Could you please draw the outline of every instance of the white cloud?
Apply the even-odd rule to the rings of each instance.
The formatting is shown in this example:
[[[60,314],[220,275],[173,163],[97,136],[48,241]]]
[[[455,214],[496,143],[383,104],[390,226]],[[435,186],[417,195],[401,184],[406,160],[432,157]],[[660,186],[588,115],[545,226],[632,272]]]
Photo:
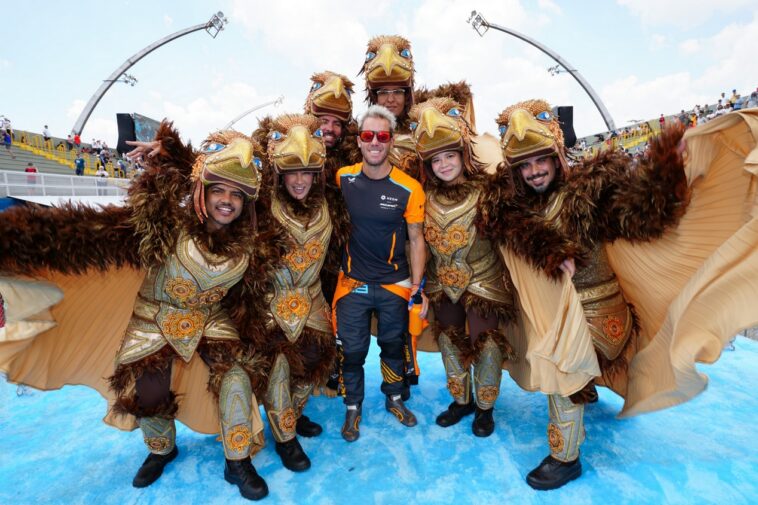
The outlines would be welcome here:
[[[104,140],[109,146],[115,148],[118,136],[117,124],[111,119],[100,117],[90,117],[81,135],[82,141],[88,143],[92,141],[92,139]]]
[[[722,0],[716,1],[708,0],[617,0],[618,4],[624,6],[633,14],[641,19],[644,24],[655,25],[671,25],[691,28],[699,25],[709,20],[717,13],[730,13],[741,10],[749,11],[755,4],[755,0]]]
[[[755,49],[758,45],[758,9],[753,13],[752,20],[744,24],[731,24],[727,26],[714,36],[701,41],[701,45],[704,49],[703,53],[709,57],[705,60],[707,64],[697,82],[698,87],[714,95],[721,91],[731,91],[734,87],[740,92],[754,89],[758,80],[758,65],[755,58]]]
[[[11,67],[11,63],[10,61],[6,59],[0,58],[0,70],[4,69],[9,68]]]
[[[549,11],[552,15],[561,15],[562,11],[561,7],[551,0],[538,0],[538,5],[541,10]]]
[[[166,14],[165,13],[163,17],[164,25],[168,27],[174,26],[173,25],[174,21],[172,17]]]
[[[279,91],[285,94],[286,100],[282,110],[301,110],[308,76],[314,71],[329,69],[344,73],[356,83],[355,116],[365,110],[363,99],[363,78],[355,76],[361,64],[367,41],[373,36],[383,33],[396,33],[408,36],[411,40],[416,68],[416,86],[434,87],[445,82],[466,79],[474,85],[477,113],[481,115],[482,130],[495,131],[493,119],[510,98],[517,100],[524,99],[523,93],[516,93],[517,81],[533,83],[531,90],[536,94],[549,91],[551,96],[569,96],[559,90],[567,86],[559,79],[551,80],[541,62],[545,57],[527,45],[492,30],[481,38],[466,21],[474,8],[493,23],[507,23],[508,27],[525,32],[534,32],[536,27],[550,23],[562,10],[551,0],[545,0],[528,12],[519,0],[427,0],[412,4],[398,1],[375,3],[371,10],[356,11],[354,2],[339,0],[329,3],[329,10],[318,4],[295,4],[288,2],[266,3],[265,16],[261,16],[261,3],[236,0],[232,7],[234,23],[241,23],[252,43],[265,45],[273,61],[281,59],[290,67],[297,67],[297,72],[287,68],[287,82],[276,82]],[[515,80],[502,72],[513,67],[521,79]],[[492,58],[496,54],[510,56],[504,60]],[[276,81],[278,72],[270,72],[270,79]],[[503,96],[503,88],[512,91]],[[536,56],[536,64],[529,61]]]
[[[66,114],[67,118],[74,119],[78,118],[81,113],[86,105],[86,101],[82,99],[75,99],[67,109]]]
[[[276,99],[276,97],[263,95],[257,91],[255,87],[243,82],[232,82],[224,83],[220,80],[218,85],[214,86],[213,92],[206,97],[199,97],[183,103],[170,100],[164,100],[156,104],[144,104],[144,110],[156,110],[161,117],[167,117],[173,120],[187,138],[191,138],[196,145],[210,132],[221,128],[242,113],[256,106]],[[269,106],[253,113],[249,116],[235,124],[234,128],[247,133],[251,132],[257,125],[256,117],[261,117],[274,111],[273,107]],[[303,104],[298,105],[284,110],[297,110]]]
[[[651,50],[659,50],[667,46],[667,36],[660,34],[653,34],[650,39],[650,44],[649,46]]]
[[[698,95],[686,90],[692,90],[694,80],[689,73],[684,72],[663,76],[647,81],[641,81],[637,76],[633,75],[617,80],[603,87],[601,93],[606,104],[615,119],[617,127],[624,127],[629,120],[647,119],[653,119],[662,113],[668,115],[683,108],[689,108],[698,103]]]
[[[275,57],[285,55],[301,67],[314,71],[314,63],[318,62],[317,68],[340,68],[347,62],[355,62],[355,44],[364,45],[371,35],[360,19],[369,19],[379,15],[382,11],[363,10],[356,16],[355,3],[348,0],[332,0],[326,4],[315,2],[292,3],[283,1],[274,2],[263,0],[248,1],[242,0],[234,0],[232,4],[232,18],[243,25],[248,31],[248,36],[256,43],[262,41]],[[381,6],[381,2],[373,4]]]
[[[709,38],[687,40],[678,46],[684,51],[699,49],[698,56],[702,64],[693,72],[679,72],[661,76],[643,82],[635,75],[629,75],[603,86],[601,93],[606,104],[621,127],[627,119],[652,119],[663,113],[668,115],[694,106],[715,103],[721,92],[726,92],[729,97],[733,88],[743,93],[752,90],[758,82],[758,67],[755,63],[754,51],[758,44],[758,12],[747,23],[727,25],[717,34]]]
[[[693,54],[698,52],[701,48],[700,42],[696,39],[687,39],[679,44],[679,48],[683,53],[688,54]]]

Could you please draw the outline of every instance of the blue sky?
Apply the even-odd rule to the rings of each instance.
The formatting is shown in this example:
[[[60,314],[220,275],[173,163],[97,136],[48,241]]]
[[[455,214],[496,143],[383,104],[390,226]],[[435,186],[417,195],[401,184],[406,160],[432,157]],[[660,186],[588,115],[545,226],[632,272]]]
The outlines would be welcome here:
[[[84,104],[101,83],[126,58],[165,35],[208,20],[213,12],[222,10],[231,23],[215,40],[202,31],[179,39],[143,59],[128,71],[140,81],[133,88],[117,82],[97,107],[83,133],[85,142],[97,137],[116,144],[116,112],[137,112],[157,119],[172,118],[185,136],[197,141],[251,107],[285,95],[284,105],[264,109],[236,125],[242,132],[255,129],[257,116],[301,111],[312,72],[329,69],[345,74],[356,82],[355,111],[363,110],[363,78],[356,75],[364,58],[366,42],[372,35],[397,33],[411,39],[419,84],[431,86],[467,78],[474,90],[478,131],[496,131],[493,119],[507,104],[541,96],[556,105],[574,105],[576,132],[582,136],[605,129],[601,117],[577,83],[567,73],[552,77],[545,70],[555,62],[517,39],[492,30],[480,38],[465,21],[471,10],[479,10],[489,21],[517,30],[552,48],[582,73],[605,102],[617,125],[715,101],[721,91],[749,92],[758,86],[758,6],[755,1],[739,0],[644,0],[592,1],[516,0],[377,2],[334,0],[329,2],[251,1],[136,1],[122,2],[14,2],[4,12],[5,51],[0,51],[0,114],[10,117],[15,128],[40,131],[47,123],[54,135],[67,135]]]

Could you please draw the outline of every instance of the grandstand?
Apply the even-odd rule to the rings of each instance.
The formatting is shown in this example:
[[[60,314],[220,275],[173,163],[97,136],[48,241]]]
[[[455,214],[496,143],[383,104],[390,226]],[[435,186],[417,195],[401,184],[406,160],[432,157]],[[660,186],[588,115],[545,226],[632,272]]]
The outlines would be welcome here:
[[[631,154],[644,150],[649,140],[660,132],[660,117],[649,120],[631,124],[614,132],[607,131],[579,138],[574,148],[576,154],[580,156],[589,157],[593,156],[602,150],[622,148]],[[733,110],[740,110],[747,107],[747,100],[740,99],[732,108],[724,108],[723,112],[714,105],[706,105],[700,109],[700,114],[697,119],[699,125],[721,114],[727,113]],[[663,116],[665,125],[679,123],[679,114]],[[684,110],[687,117],[691,116],[696,109]]]
[[[19,130],[14,130],[12,151],[16,158],[15,160],[9,155],[5,149],[0,149],[0,170],[17,171],[23,171],[30,160],[43,173],[67,175],[74,175],[74,163],[77,153],[76,149],[69,150],[65,139],[53,137],[46,142],[41,134]],[[92,147],[87,144],[82,144],[80,151],[85,163],[84,175],[94,175],[99,161],[96,155],[92,154]],[[104,166],[110,177],[126,177],[114,165],[111,160]],[[116,159],[118,155],[110,149],[112,161]]]

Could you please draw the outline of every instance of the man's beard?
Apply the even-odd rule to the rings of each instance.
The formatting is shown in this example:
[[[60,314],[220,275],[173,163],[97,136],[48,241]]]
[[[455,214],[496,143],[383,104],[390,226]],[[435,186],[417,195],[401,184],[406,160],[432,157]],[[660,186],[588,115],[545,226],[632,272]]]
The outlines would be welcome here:
[[[369,166],[374,167],[379,167],[385,163],[385,162],[388,158],[390,154],[390,149],[387,149],[383,158],[377,162],[375,163],[369,163],[366,161],[366,157],[363,152],[361,152],[363,160],[363,163]]]
[[[342,140],[342,136],[338,137],[332,133],[326,133],[323,137],[325,144],[325,146],[327,150],[331,150],[339,148],[339,146]],[[326,142],[328,138],[330,138],[334,140],[333,145],[329,146]]]
[[[536,179],[543,176],[547,176],[547,173],[542,173],[531,176],[525,180],[526,186],[530,189],[537,194],[543,194],[549,191],[553,185],[554,181],[555,181],[555,177],[546,184],[537,188],[529,184],[529,181]]]

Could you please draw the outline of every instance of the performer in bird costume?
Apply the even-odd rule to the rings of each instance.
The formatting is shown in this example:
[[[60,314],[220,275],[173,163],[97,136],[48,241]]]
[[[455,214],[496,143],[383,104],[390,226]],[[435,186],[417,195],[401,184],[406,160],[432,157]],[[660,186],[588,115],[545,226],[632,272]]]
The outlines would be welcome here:
[[[343,75],[328,71],[313,74],[311,78],[312,83],[305,105],[305,113],[318,116],[326,150],[326,157],[324,165],[325,183],[324,189],[332,223],[332,235],[320,275],[323,292],[327,302],[331,305],[336,287],[342,254],[349,232],[349,217],[340,191],[335,182],[335,174],[339,168],[359,162],[361,156],[357,144],[357,129],[352,116],[352,105],[353,83]],[[334,368],[323,388],[314,389],[314,395],[324,391],[327,396],[332,397],[338,395],[339,379],[339,364],[335,363]],[[298,421],[304,426],[310,420],[303,414]]]
[[[394,136],[394,144],[390,154],[391,163],[415,178],[420,179],[414,142],[411,136],[409,113],[414,104],[429,100],[434,97],[451,97],[458,100],[464,111],[464,117],[473,132],[475,129],[475,117],[473,104],[468,84],[464,81],[444,84],[432,89],[422,88],[414,89],[415,68],[410,42],[403,37],[395,35],[389,36],[383,35],[372,38],[368,43],[364,64],[359,73],[364,74],[366,82],[367,102],[371,105],[375,104],[384,106],[396,116],[397,126]]]
[[[453,397],[453,403],[435,419],[438,425],[446,427],[456,424],[465,416],[477,411],[471,428],[476,436],[487,437],[494,431],[493,406],[499,394],[503,360],[510,356],[511,349],[501,328],[514,322],[516,311],[509,281],[501,259],[492,246],[476,229],[478,198],[488,181],[484,165],[475,155],[476,142],[472,131],[464,116],[465,108],[452,97],[434,98],[414,106],[410,112],[411,127],[417,152],[423,164],[422,180],[426,197],[424,235],[433,257],[427,269],[429,279],[426,290],[431,302],[439,329],[436,337],[446,371],[448,389]]]
[[[746,248],[745,239],[755,248],[755,220],[750,214],[755,204],[755,177],[745,170],[745,156],[755,145],[754,115],[733,123],[730,135],[742,135],[742,148],[730,150],[733,143],[726,136],[705,138],[696,131],[687,135],[687,165],[683,156],[682,129],[668,129],[652,142],[650,154],[637,163],[623,153],[609,151],[571,167],[567,162],[561,129],[547,102],[534,99],[508,107],[498,118],[505,162],[498,171],[496,181],[480,199],[480,231],[499,243],[528,319],[539,320],[546,307],[554,307],[555,292],[534,282],[519,261],[520,257],[557,278],[555,265],[562,264],[572,277],[572,284],[563,279],[562,307],[546,319],[562,318],[569,331],[557,332],[554,326],[536,323],[531,339],[516,341],[514,347],[522,362],[509,365],[512,377],[527,389],[539,389],[548,394],[550,455],[526,477],[534,489],[554,489],[581,475],[579,448],[584,439],[583,405],[593,399],[591,380],[608,387],[626,399],[623,416],[661,408],[686,400],[697,393],[693,376],[695,359],[717,359],[713,341],[722,342],[756,318],[746,313],[747,302],[758,300],[758,290],[742,280],[733,287],[742,297],[736,307],[720,301],[704,309],[722,324],[710,323],[689,334],[678,332],[678,323],[691,329],[693,315],[679,305],[714,299],[712,293],[687,292],[687,285],[699,285],[701,276],[712,277],[718,285],[737,270],[755,279],[756,266],[744,260],[755,253]],[[556,229],[575,248],[576,273],[568,254],[536,239],[534,234]],[[712,189],[712,181],[725,180],[726,173],[746,184],[728,196]],[[699,240],[711,234],[709,221],[727,218],[718,239]],[[718,150],[731,159],[726,163],[712,163]],[[658,348],[659,342],[678,342],[681,348]],[[660,351],[655,356],[643,349],[649,343]],[[724,263],[726,256],[731,256],[733,264]]]
[[[364,64],[358,74],[365,74],[367,96],[366,101],[371,105],[381,105],[385,107],[396,117],[397,123],[396,134],[410,134],[408,114],[414,103],[414,75],[415,71],[410,41],[400,36],[395,35],[389,36],[383,35],[372,38],[368,43]]]
[[[325,195],[328,203],[333,226],[332,235],[326,260],[321,272],[322,286],[327,301],[331,303],[337,280],[341,255],[349,230],[349,221],[339,189],[334,181],[336,172],[340,167],[354,164],[360,161],[360,151],[357,146],[356,137],[357,133],[355,124],[352,118],[352,105],[353,83],[345,76],[328,71],[313,74],[311,78],[312,85],[305,104],[305,113],[318,117],[326,151],[324,170],[326,180]]]
[[[318,436],[323,428],[302,415],[306,403],[315,385],[325,383],[333,367],[335,356],[335,342],[331,327],[330,308],[322,292],[319,274],[327,253],[332,230],[329,208],[325,197],[324,166],[326,155],[318,118],[311,115],[284,115],[275,119],[265,118],[253,135],[265,149],[264,171],[266,180],[259,204],[259,220],[260,232],[275,239],[282,252],[278,262],[270,264],[258,263],[258,267],[266,270],[266,281],[250,287],[234,305],[239,308],[231,312],[243,336],[266,361],[265,373],[268,379],[260,392],[279,454],[285,467],[293,471],[306,471],[311,465],[296,436]]]
[[[183,144],[170,123],[163,122],[153,143],[139,144],[137,151],[146,155],[147,170],[131,185],[125,206],[96,209],[68,204],[59,208],[22,207],[5,211],[0,219],[0,271],[7,274],[26,274],[48,278],[63,289],[63,301],[51,310],[58,326],[33,337],[0,341],[0,367],[11,381],[49,390],[67,384],[87,384],[97,388],[112,404],[106,421],[124,429],[140,428],[150,454],[132,481],[136,488],[150,485],[177,454],[174,419],[179,419],[195,430],[212,434],[220,430],[226,461],[224,475],[247,499],[260,499],[268,493],[267,486],[251,464],[250,456],[262,447],[262,426],[250,378],[258,379],[257,360],[240,342],[239,335],[222,303],[230,287],[256,272],[250,268],[253,252],[257,247],[254,203],[261,182],[255,160],[261,146],[238,132],[220,132],[207,137],[199,153]],[[133,310],[125,306],[134,300]]]

